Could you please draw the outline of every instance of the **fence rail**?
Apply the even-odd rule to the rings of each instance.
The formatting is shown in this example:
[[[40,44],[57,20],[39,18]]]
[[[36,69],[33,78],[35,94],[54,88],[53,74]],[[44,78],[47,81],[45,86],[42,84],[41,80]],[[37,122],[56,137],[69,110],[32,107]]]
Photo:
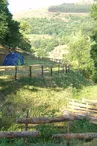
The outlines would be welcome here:
[[[89,101],[91,100],[81,100],[67,99],[69,102],[67,108],[68,109],[65,109],[64,113],[65,114],[59,117],[42,117],[32,118],[28,116],[28,112],[27,115],[27,117],[23,119],[24,118],[20,119],[17,119],[17,124],[23,124],[27,125],[28,128],[28,124],[45,124],[49,123],[47,124],[58,122],[66,122],[66,121],[68,122],[67,133],[59,134],[53,134],[52,137],[53,139],[58,138],[62,138],[67,139],[67,146],[70,146],[70,144],[68,140],[69,139],[76,139],[74,138],[83,139],[87,139],[91,138],[89,139],[97,138],[97,134],[96,132],[94,133],[90,132],[92,133],[70,133],[70,121],[86,119],[94,121],[95,119],[97,122],[97,111],[96,113],[97,106],[97,102],[92,101],[94,100]],[[95,113],[95,117],[94,115]]]
[[[69,103],[69,104],[65,110],[64,113],[65,114],[58,117],[48,118],[49,117],[45,117],[29,118],[31,117],[27,118],[17,119],[17,123],[20,124],[43,124],[47,123],[62,122],[76,120],[81,120],[85,118],[91,121],[97,121],[97,102],[93,103],[95,102],[92,102],[92,99],[90,103],[90,100],[85,100],[88,102],[83,102],[80,100],[68,99]]]
[[[37,137],[40,137],[40,133],[37,131],[32,131],[34,132],[28,131],[23,131],[19,132],[15,131],[11,132],[5,132],[7,131],[4,132],[0,132],[0,138],[5,138],[3,137],[8,138],[18,138],[31,137],[35,137],[33,138]]]
[[[40,133],[38,131],[34,131],[32,132],[28,131],[28,124],[45,124],[49,123],[47,124],[58,122],[66,122],[66,121],[68,122],[68,126],[67,129],[68,127],[67,133],[60,134],[56,134],[52,135],[52,138],[63,138],[67,139],[67,146],[70,146],[70,144],[68,140],[68,139],[77,138],[83,139],[87,139],[92,138],[90,139],[97,138],[97,133],[70,133],[70,125],[69,121],[80,120],[85,119],[83,118],[87,118],[89,120],[93,119],[93,118],[97,120],[97,114],[96,112],[96,116],[95,116],[88,114],[87,113],[87,112],[91,113],[90,112],[94,114],[97,106],[97,102],[95,102],[95,103],[89,100],[86,100],[87,102],[82,101],[78,100],[70,99],[69,101],[69,105],[72,106],[68,108],[66,112],[66,110],[64,111],[64,115],[57,117],[41,117],[33,118],[29,117],[29,110],[27,110],[26,117],[23,119],[17,119],[17,124],[24,124],[25,126],[25,131],[17,132],[0,132],[0,138],[6,137],[7,138],[11,138],[24,137],[25,139],[24,138],[25,142],[24,140],[24,146],[27,146],[27,137],[40,137]],[[86,110],[86,113],[81,113],[79,115],[79,113],[74,111],[74,109],[77,111],[79,110],[77,109],[78,107],[80,112],[83,111],[83,107],[85,112]]]
[[[60,138],[69,139],[73,139],[77,138],[80,139],[78,138],[83,139],[90,139],[97,138],[97,133],[73,133],[69,134],[55,134],[51,137],[54,138]]]
[[[70,99],[69,102],[68,107],[67,107],[68,109],[73,115],[76,114],[80,115],[84,114],[88,115],[86,116],[90,118],[88,119],[95,120],[93,119],[97,120],[97,100],[93,101],[95,100],[84,100],[86,99],[78,100]]]

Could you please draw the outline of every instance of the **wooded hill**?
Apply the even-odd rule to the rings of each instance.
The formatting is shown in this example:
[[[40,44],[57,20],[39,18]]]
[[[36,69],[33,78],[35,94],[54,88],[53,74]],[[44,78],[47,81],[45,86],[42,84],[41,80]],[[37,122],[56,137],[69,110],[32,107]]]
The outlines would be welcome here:
[[[69,11],[70,7],[68,9],[68,13],[64,12],[51,12],[47,9],[41,9],[36,11],[36,10],[33,11],[30,9],[24,13],[19,14],[19,16],[17,19],[20,23],[20,32],[26,36],[30,42],[31,46],[30,51],[37,57],[42,58],[49,57],[49,53],[53,51],[57,46],[68,46],[65,48],[63,48],[69,50],[69,54],[64,56],[63,54],[63,58],[64,62],[71,62],[74,68],[79,68],[89,75],[93,71],[94,63],[94,61],[93,63],[94,57],[96,62],[95,51],[94,54],[95,48],[93,40],[93,39],[96,40],[96,29],[94,28],[97,28],[95,25],[96,15],[97,6],[95,2],[93,5],[89,4],[80,5],[76,4],[77,7],[78,6],[84,9],[85,8],[85,11],[78,11],[77,9],[76,13]],[[89,5],[91,7],[91,11],[89,13],[86,9]],[[67,5],[70,6],[75,6],[74,4]],[[60,5],[64,7],[64,4]],[[14,15],[14,18],[16,18],[16,15]],[[90,48],[94,47],[94,50],[92,49]],[[75,8],[72,9],[75,10]],[[90,15],[91,12],[91,17]]]
[[[50,8],[43,8],[34,10],[33,11],[30,7],[29,10],[24,11],[16,13],[15,13],[13,17],[16,19],[27,18],[36,17],[41,18],[45,18],[49,17],[47,18],[58,17],[60,15],[62,17],[68,14],[69,13],[76,13],[76,15],[79,13],[83,13],[84,15],[88,13],[89,13],[91,6],[91,4],[83,4],[77,3],[79,4],[70,3],[72,4],[66,3],[62,3],[64,4],[53,6],[48,7]]]

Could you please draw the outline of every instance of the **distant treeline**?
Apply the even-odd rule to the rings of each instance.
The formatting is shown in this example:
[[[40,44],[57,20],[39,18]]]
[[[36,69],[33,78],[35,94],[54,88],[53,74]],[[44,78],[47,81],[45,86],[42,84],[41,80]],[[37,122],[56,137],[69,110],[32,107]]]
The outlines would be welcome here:
[[[48,9],[49,12],[64,12],[69,13],[67,12],[71,13],[69,12],[74,13],[88,13],[90,10],[91,5],[89,4],[76,4],[72,3],[68,4],[70,3],[66,3],[56,6],[50,6]]]

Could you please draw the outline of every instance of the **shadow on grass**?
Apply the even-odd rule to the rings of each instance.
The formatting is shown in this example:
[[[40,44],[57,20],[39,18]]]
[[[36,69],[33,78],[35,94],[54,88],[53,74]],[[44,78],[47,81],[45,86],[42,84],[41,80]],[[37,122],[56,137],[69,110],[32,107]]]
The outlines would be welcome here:
[[[67,73],[59,73],[59,74],[55,72],[53,75],[54,76],[42,77],[38,77],[26,78],[22,78],[15,81],[16,80],[10,80],[0,79],[0,87],[1,85],[0,92],[2,96],[2,94],[7,95],[13,93],[15,93],[18,89],[19,91],[22,87],[22,90],[27,84],[29,87],[28,89],[33,92],[36,92],[40,89],[37,89],[37,87],[46,88],[52,88],[58,92],[58,89],[55,87],[63,88],[65,88],[63,89],[70,87],[68,86],[72,86],[74,88],[80,89],[84,86],[88,86],[92,84],[91,82],[86,79],[85,78],[84,76],[73,71],[71,71]]]
[[[19,117],[24,117],[24,114],[27,108],[31,109],[33,111],[30,111],[34,114],[34,118],[36,116],[42,116],[42,114],[46,114],[46,116],[52,115],[52,110],[55,109],[57,110],[59,106],[53,101],[54,97],[53,93],[57,92],[61,93],[60,91],[69,87],[70,86],[72,86],[74,88],[80,89],[84,86],[88,86],[92,84],[82,76],[82,75],[72,71],[71,71],[67,73],[61,73],[59,74],[55,72],[53,76],[51,77],[34,77],[30,79],[26,78],[19,79],[15,81],[16,80],[0,80],[0,103],[1,101],[0,111],[2,114],[3,120],[1,126],[1,127],[4,126],[6,130],[7,128],[11,126],[12,123],[15,122],[16,118]],[[55,90],[53,91],[56,91],[49,95],[49,90],[43,95],[39,93],[37,96],[36,93],[40,90],[42,91],[41,92],[45,92],[45,90],[41,90],[42,89],[40,88]],[[47,94],[48,94],[48,98],[47,99],[40,97],[46,95]],[[50,104],[49,99],[49,98],[53,100]],[[17,94],[17,90],[18,91],[21,90],[19,94]],[[65,101],[63,101],[64,106],[65,105]],[[32,91],[30,92],[26,93],[27,91]],[[35,95],[31,95],[29,94],[34,94],[35,93]],[[61,96],[59,95],[58,95],[59,97]],[[61,97],[60,100],[62,100]],[[46,101],[46,102],[43,101],[47,100]],[[22,91],[25,90],[24,92]],[[56,110],[55,113],[57,112]]]

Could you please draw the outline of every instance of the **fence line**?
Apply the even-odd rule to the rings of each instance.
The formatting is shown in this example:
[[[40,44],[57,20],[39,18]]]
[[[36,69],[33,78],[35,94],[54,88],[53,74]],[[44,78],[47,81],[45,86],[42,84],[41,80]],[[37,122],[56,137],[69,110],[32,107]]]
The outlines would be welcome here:
[[[25,131],[17,132],[0,132],[0,138],[6,137],[7,138],[11,138],[15,137],[13,138],[21,137],[25,138],[24,141],[24,146],[27,146],[27,137],[40,137],[40,133],[38,131],[34,131],[32,132],[28,131],[28,124],[45,124],[49,123],[49,124],[57,122],[63,122],[67,121],[68,122],[68,121],[81,120],[85,118],[89,119],[90,120],[92,118],[93,120],[93,116],[91,117],[91,116],[90,113],[87,117],[87,114],[78,114],[77,112],[73,113],[72,112],[70,109],[72,109],[72,107],[70,107],[69,108],[69,112],[67,108],[67,112],[65,109],[64,115],[57,117],[41,117],[33,118],[29,117],[29,111],[27,108],[26,117],[23,119],[17,119],[17,124],[24,124],[25,126]],[[89,133],[70,133],[70,123],[68,123],[67,131],[67,133],[59,134],[54,134],[53,133],[52,138],[65,138],[67,141],[67,146],[70,146],[69,139],[80,138],[80,139],[97,138],[97,133],[95,132],[94,134],[93,132]],[[89,100],[86,100],[89,102],[85,102],[78,100],[70,99],[69,101],[70,106],[71,106],[72,103],[73,109],[73,112],[75,108],[78,107],[80,108],[80,111],[83,110],[83,106],[85,108],[84,110],[88,111],[93,113],[97,107],[97,102],[95,103]],[[96,117],[94,117],[97,121],[97,114]],[[86,103],[90,102],[89,103],[89,104]],[[88,109],[87,107],[88,105]],[[78,110],[77,108],[76,110]]]
[[[68,66],[69,65],[56,65],[52,66],[51,64],[51,66],[37,65],[32,65],[28,66],[0,66],[0,78],[14,78],[16,80],[21,77],[27,77],[32,78],[34,76],[38,76],[42,77],[47,76],[52,76],[54,72],[57,72],[58,74],[61,73],[66,73],[64,72],[68,73],[70,69]]]
[[[86,102],[82,100],[78,100],[70,99],[67,98],[68,102],[69,100],[69,105],[65,111],[64,110],[64,115],[57,117],[42,117],[32,118],[30,117],[22,119],[17,119],[17,123],[20,124],[47,124],[47,123],[49,124],[57,122],[66,122],[66,121],[68,122],[67,133],[60,134],[56,134],[52,135],[52,138],[65,138],[67,141],[67,146],[70,146],[69,139],[79,138],[82,139],[97,138],[97,133],[95,132],[94,134],[93,132],[89,133],[70,133],[70,121],[86,119],[90,120],[91,123],[91,120],[96,120],[97,122],[97,111],[96,113],[97,107],[97,102],[94,103],[92,99],[90,103],[90,100],[86,100]]]
[[[83,100],[84,99],[80,100],[70,99],[69,100],[68,110],[72,112],[74,114],[78,113],[76,114],[80,115],[81,114],[86,114],[88,118],[89,116],[90,118],[91,119],[96,119],[97,121],[97,99],[96,101],[92,100],[85,99]]]

